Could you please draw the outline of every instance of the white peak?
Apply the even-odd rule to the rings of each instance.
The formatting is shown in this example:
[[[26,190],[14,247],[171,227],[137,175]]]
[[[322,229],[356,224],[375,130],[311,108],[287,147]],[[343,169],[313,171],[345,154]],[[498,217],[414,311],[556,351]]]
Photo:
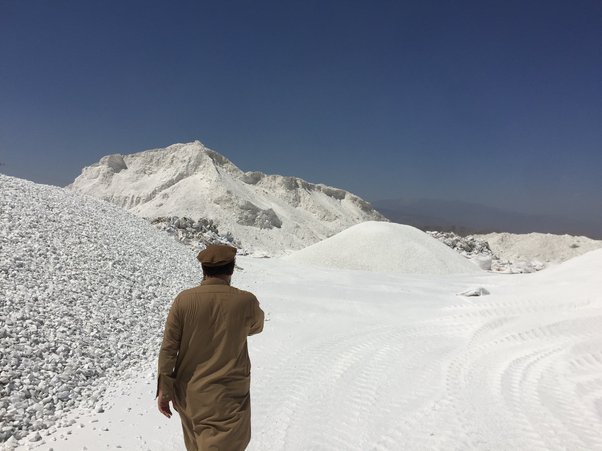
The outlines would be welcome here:
[[[212,219],[223,233],[231,232],[248,250],[276,254],[304,247],[334,234],[354,224],[368,220],[385,220],[369,203],[344,190],[321,184],[313,184],[299,178],[265,174],[257,171],[243,172],[223,155],[206,147],[199,141],[179,143],[163,148],[149,150],[127,155],[110,155],[102,158],[99,163],[83,169],[82,173],[69,188],[109,201],[127,209],[138,215],[150,218],[162,216],[185,216],[197,220],[201,218]]]

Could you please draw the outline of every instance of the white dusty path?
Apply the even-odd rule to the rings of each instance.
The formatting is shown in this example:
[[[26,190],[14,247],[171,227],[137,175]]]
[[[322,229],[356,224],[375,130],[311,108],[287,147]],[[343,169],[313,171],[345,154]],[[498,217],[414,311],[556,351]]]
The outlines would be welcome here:
[[[520,275],[473,274],[446,276],[397,275],[312,268],[276,260],[239,259],[244,270],[235,279],[235,285],[256,292],[268,317],[264,333],[251,338],[253,437],[249,450],[567,450],[602,450],[602,277],[602,251],[595,251],[538,274]],[[106,412],[78,418],[75,424],[18,449],[91,450],[117,449],[162,451],[183,449],[178,417],[167,420],[154,411],[154,382],[151,367],[127,382],[118,383],[108,396]],[[472,298],[459,297],[454,294],[475,286],[486,287],[492,295]]]

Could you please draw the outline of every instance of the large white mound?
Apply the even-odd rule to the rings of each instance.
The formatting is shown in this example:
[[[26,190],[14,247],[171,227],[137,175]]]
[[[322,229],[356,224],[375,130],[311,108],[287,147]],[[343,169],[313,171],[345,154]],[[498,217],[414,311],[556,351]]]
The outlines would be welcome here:
[[[288,250],[300,249],[341,231],[350,226],[366,220],[386,220],[370,204],[347,191],[319,184],[310,183],[298,178],[264,174],[260,172],[243,172],[225,157],[196,141],[127,155],[112,155],[104,157],[97,163],[83,169],[82,173],[69,188],[114,203],[140,216],[151,218],[162,216],[186,216],[196,220],[203,218],[213,220],[221,233],[231,232],[246,250],[278,255]]]
[[[0,416],[1,420],[0,443],[13,435],[17,440],[26,433],[62,425],[64,413],[79,406],[98,407],[104,389],[129,371],[136,371],[158,352],[165,314],[174,296],[182,289],[200,281],[200,269],[191,251],[145,221],[111,204],[54,187],[40,185],[0,174]]]
[[[407,225],[371,221],[353,226],[330,238],[289,255],[285,258],[292,261],[334,268],[398,273],[446,274],[478,272],[481,271],[472,263],[442,243],[416,228]]]
[[[582,236],[561,235],[537,233],[522,234],[502,233],[492,233],[484,235],[474,235],[480,239],[487,241],[494,254],[505,260],[518,261],[530,261],[537,260],[543,263],[559,263],[581,255],[592,250],[602,248],[602,241],[592,239]]]

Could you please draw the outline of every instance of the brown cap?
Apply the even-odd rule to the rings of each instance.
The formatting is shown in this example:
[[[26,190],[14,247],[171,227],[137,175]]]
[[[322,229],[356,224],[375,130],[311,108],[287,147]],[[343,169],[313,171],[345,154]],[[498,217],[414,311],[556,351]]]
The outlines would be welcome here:
[[[231,246],[225,245],[209,245],[197,255],[197,259],[201,262],[202,265],[209,267],[223,266],[235,260],[237,249]]]

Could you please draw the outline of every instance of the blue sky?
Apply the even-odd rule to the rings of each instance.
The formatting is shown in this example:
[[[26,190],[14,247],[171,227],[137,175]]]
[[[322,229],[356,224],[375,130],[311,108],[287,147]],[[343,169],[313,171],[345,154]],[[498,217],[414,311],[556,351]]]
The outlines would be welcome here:
[[[81,169],[109,153],[128,153],[197,139],[226,156],[243,169],[291,175],[348,189],[369,200],[404,197],[420,197],[471,201],[514,210],[541,213],[555,212],[602,220],[602,8],[600,0],[560,1],[251,1],[54,1],[0,0],[0,159],[2,172],[44,183],[65,185],[78,175]]]

